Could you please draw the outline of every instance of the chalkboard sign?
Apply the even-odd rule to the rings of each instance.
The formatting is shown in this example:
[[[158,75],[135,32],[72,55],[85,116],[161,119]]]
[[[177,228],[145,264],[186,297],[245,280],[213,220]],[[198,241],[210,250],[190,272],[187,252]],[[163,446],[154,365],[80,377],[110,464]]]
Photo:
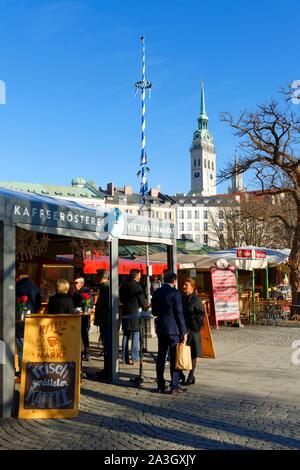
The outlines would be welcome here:
[[[31,314],[25,316],[25,322],[24,345],[21,378],[19,413],[19,418],[24,419],[70,418],[78,416],[78,409],[80,394],[80,366],[81,344],[81,316],[77,314]]]
[[[75,376],[76,362],[30,362],[26,364],[26,377],[24,401],[24,409],[70,409],[74,408],[75,386]]]

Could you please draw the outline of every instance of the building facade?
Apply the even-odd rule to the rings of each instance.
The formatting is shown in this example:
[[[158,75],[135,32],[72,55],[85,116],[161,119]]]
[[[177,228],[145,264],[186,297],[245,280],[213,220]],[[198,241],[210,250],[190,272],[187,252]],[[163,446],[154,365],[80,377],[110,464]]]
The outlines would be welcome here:
[[[140,202],[141,198],[139,193],[134,193],[131,186],[127,185],[119,189],[114,183],[108,183],[106,189],[100,188],[100,192],[105,195],[105,206],[108,211],[117,206],[123,213],[127,213],[134,216],[141,215],[160,220],[166,220],[173,223],[176,223],[176,200],[172,197],[165,195],[160,192],[160,188],[151,188],[148,193],[147,198],[147,203],[142,209]]]
[[[196,194],[176,194],[174,197],[177,203],[177,239],[189,239],[193,240],[200,245],[218,246],[218,241],[216,235],[216,227],[221,231],[225,229],[224,221],[226,210],[239,209],[240,203],[240,197],[238,194],[230,195],[218,195],[207,197],[203,197]]]

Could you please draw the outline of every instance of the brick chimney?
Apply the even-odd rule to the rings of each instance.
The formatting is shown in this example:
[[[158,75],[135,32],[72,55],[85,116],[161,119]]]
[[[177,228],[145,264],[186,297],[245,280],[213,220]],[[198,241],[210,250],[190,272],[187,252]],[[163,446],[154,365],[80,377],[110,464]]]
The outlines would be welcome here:
[[[129,185],[125,185],[124,188],[124,195],[131,195],[133,194],[132,187]]]
[[[113,183],[108,183],[107,186],[107,191],[108,195],[113,196],[114,196],[114,195],[116,188],[115,184]]]

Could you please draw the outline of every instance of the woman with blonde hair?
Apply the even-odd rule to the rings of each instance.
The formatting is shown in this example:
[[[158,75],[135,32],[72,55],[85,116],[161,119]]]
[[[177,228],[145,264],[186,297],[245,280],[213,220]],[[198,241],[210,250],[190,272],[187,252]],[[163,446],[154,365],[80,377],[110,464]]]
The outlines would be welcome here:
[[[74,305],[73,300],[68,294],[70,287],[68,280],[64,279],[58,279],[56,286],[56,294],[49,298],[48,307],[48,313],[52,314],[65,313],[74,313]]]
[[[195,383],[195,376],[194,374],[197,362],[197,358],[201,357],[202,351],[200,330],[204,322],[204,308],[201,300],[198,296],[196,288],[196,281],[192,278],[187,278],[184,283],[182,291],[183,291],[182,299],[183,305],[183,311],[186,325],[188,332],[188,339],[186,344],[191,347],[192,369],[189,373],[187,380],[185,380],[185,376],[181,370],[181,383],[187,385],[191,385]]]

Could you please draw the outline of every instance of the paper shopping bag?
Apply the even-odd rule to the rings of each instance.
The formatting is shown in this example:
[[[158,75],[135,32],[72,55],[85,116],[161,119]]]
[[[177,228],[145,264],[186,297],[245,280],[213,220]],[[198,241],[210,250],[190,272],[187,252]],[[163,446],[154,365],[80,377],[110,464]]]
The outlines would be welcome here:
[[[176,346],[176,358],[175,369],[180,370],[184,370],[188,371],[192,369],[191,348],[187,345],[182,343],[178,343]]]

